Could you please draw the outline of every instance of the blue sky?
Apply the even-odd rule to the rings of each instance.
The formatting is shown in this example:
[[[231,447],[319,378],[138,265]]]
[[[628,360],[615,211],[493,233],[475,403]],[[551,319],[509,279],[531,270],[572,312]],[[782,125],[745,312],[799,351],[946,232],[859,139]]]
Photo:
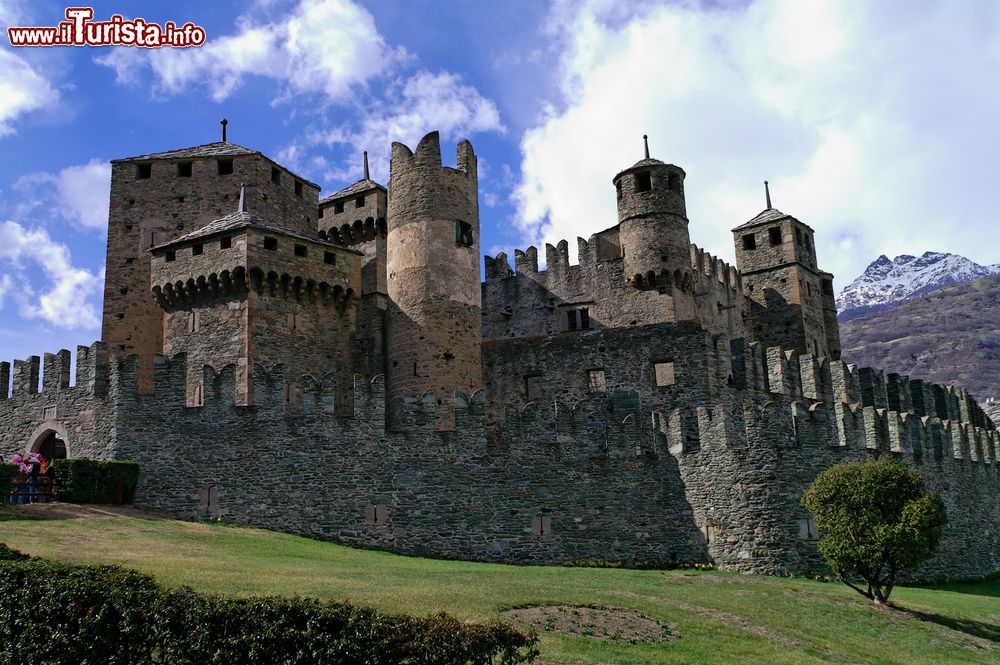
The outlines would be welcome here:
[[[981,263],[998,263],[995,190],[1000,118],[1000,4],[993,2],[885,2],[809,1],[619,3],[601,0],[564,2],[268,0],[255,2],[95,2],[97,20],[118,13],[158,23],[191,21],[207,29],[207,43],[197,50],[143,50],[129,47],[13,49],[4,36],[0,50],[0,356],[13,359],[99,339],[109,159],[217,141],[220,117],[228,117],[231,141],[263,151],[331,192],[361,177],[361,150],[370,151],[375,178],[385,181],[390,141],[414,144],[426,131],[441,130],[449,160],[456,141],[470,137],[480,157],[482,248],[487,253],[583,237],[616,223],[612,175],[641,157],[641,135],[648,132],[653,156],[686,168],[691,240],[728,260],[732,258],[730,230],[764,208],[761,180],[770,179],[775,206],[815,227],[821,265],[835,273],[839,290],[879,254],[955,251]],[[0,25],[54,25],[63,17],[64,3],[0,1]]]

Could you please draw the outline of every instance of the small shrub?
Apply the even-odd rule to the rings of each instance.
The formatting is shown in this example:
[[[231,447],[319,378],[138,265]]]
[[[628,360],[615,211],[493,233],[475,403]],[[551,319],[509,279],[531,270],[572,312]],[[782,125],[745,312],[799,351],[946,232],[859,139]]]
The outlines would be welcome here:
[[[54,460],[53,465],[55,476],[55,485],[53,491],[53,499],[66,502],[86,504],[125,504],[133,502],[139,475],[139,467],[137,463],[129,461],[113,461],[73,458]]]

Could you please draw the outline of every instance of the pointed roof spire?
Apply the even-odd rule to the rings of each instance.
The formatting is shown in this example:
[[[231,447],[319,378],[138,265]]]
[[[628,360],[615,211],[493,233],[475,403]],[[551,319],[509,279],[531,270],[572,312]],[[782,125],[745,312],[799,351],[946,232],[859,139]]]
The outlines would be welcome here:
[[[238,212],[247,212],[246,189],[246,183],[241,183]]]
[[[651,158],[650,157],[648,142],[648,135],[643,135],[644,144],[645,158],[647,159]]]
[[[222,127],[222,142],[225,143],[227,142],[227,129],[228,121],[225,117],[220,120],[220,124]]]
[[[771,197],[770,197],[768,181],[764,181],[765,186],[766,204],[766,209],[768,210],[772,209]]]
[[[363,151],[364,171],[364,179],[370,179],[369,164],[368,159],[368,155],[367,151]]]

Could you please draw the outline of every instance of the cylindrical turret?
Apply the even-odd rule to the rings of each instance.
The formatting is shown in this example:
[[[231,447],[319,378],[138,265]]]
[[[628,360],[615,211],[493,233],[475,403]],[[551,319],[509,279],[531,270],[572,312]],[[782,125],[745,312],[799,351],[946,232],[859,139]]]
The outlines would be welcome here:
[[[615,176],[613,181],[617,191],[620,240],[623,256],[625,278],[636,288],[653,288],[664,285],[663,273],[690,269],[689,238],[684,192],[685,173],[682,168],[647,157]]]
[[[387,395],[390,401],[390,425],[399,399],[405,391],[418,395],[433,388],[440,405],[439,425],[452,419],[447,415],[457,388],[470,395],[482,386],[481,349],[481,297],[479,263],[479,223],[477,159],[468,140],[457,144],[457,168],[442,167],[438,132],[425,135],[414,152],[399,142],[392,145],[387,217],[387,290],[390,303],[387,313]]]

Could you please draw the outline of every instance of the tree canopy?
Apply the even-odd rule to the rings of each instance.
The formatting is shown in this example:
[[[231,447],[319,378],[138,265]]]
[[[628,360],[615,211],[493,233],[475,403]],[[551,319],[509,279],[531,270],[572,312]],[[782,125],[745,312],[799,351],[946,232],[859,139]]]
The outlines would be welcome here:
[[[926,492],[921,474],[888,456],[875,461],[839,464],[821,473],[803,496],[802,505],[811,512],[821,535],[818,549],[840,580],[877,604],[887,602],[900,571],[915,568],[936,554],[942,532],[947,520],[943,501],[936,493]],[[859,578],[864,584],[855,584]]]

